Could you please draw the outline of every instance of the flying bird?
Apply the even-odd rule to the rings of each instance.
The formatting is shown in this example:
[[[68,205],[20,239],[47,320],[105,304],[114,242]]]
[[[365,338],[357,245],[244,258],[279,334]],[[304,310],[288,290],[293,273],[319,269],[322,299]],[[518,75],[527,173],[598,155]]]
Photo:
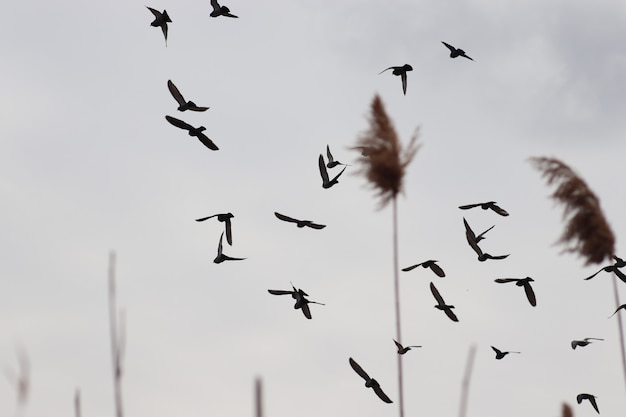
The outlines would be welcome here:
[[[210,14],[211,17],[226,16],[224,17],[238,18],[238,16],[236,16],[230,13],[230,9],[228,7],[219,5],[218,1],[216,0],[211,0],[210,3],[213,8],[213,10]]]
[[[206,130],[205,126],[194,127],[183,121],[179,119],[166,115],[165,117],[168,122],[173,125],[177,127],[188,131],[188,133],[190,136],[198,138],[201,142],[203,144],[208,148],[215,151],[219,149],[214,143],[211,139],[210,139],[202,132]]]
[[[236,258],[228,256],[224,254],[223,253],[223,246],[222,242],[223,240],[224,232],[222,232],[219,242],[218,246],[217,255],[213,262],[217,264],[221,263],[225,261],[232,261],[243,260],[247,258]]]
[[[294,309],[301,309],[304,315],[308,319],[312,318],[310,310],[308,304],[314,304],[325,305],[318,302],[311,301],[306,298],[309,295],[300,289],[296,289],[292,284],[293,291],[287,290],[274,290],[268,289],[268,293],[275,295],[291,295],[294,300],[296,300],[294,305]]]
[[[330,150],[329,145],[327,145],[327,155],[328,161],[326,165],[327,168],[333,168],[338,165],[345,165],[347,166],[348,165],[335,160]]]
[[[167,24],[172,22],[170,18],[165,9],[162,13],[150,7],[146,6],[149,10],[154,16],[154,20],[149,24],[154,27],[161,27],[165,39],[165,43],[167,47],[168,26]]]
[[[585,279],[585,280],[589,280],[593,278],[598,274],[603,271],[608,272],[613,272],[621,280],[626,283],[626,275],[618,268],[622,268],[626,266],[626,261],[614,255],[615,263],[612,265],[607,266],[602,268],[598,271]]]
[[[496,359],[499,360],[505,357],[507,354],[512,353],[517,353],[519,354],[521,352],[511,351],[504,351],[504,352],[493,346],[490,347],[494,350],[494,351],[496,354]]]
[[[412,66],[408,64],[406,64],[402,66],[393,66],[386,69],[380,72],[379,75],[386,71],[390,69],[394,70],[392,71],[393,75],[399,76],[401,77],[403,93],[406,95],[407,83],[407,72],[413,70]]]
[[[327,173],[326,165],[324,162],[323,156],[321,153],[318,160],[319,170],[323,181],[322,186],[325,189],[327,189],[338,183],[338,179],[347,167],[345,165],[342,171],[338,174],[331,180],[329,180],[328,171]]]
[[[287,222],[296,223],[296,224],[298,228],[309,227],[315,229],[322,229],[326,227],[326,225],[317,224],[309,220],[300,220],[293,218],[290,217],[277,212],[274,212],[275,216],[279,219]]]
[[[591,340],[595,340],[602,341],[605,339],[593,338],[585,338],[582,340],[575,340],[571,341],[571,345],[572,349],[576,350],[576,347],[584,347],[592,343]]]
[[[199,112],[203,112],[209,109],[209,107],[200,107],[196,105],[193,101],[186,101],[178,89],[171,80],[168,80],[167,84],[170,92],[179,105],[178,110],[182,112],[189,110]]]
[[[599,414],[599,410],[596,401],[596,396],[586,393],[582,393],[577,395],[576,399],[578,404],[581,404],[583,400],[588,400],[591,404],[597,413]]]
[[[436,308],[445,312],[445,313],[453,322],[458,322],[458,318],[451,309],[456,308],[452,305],[447,305],[444,301],[440,294],[432,282],[430,284],[430,289],[438,304],[434,306]]]
[[[503,255],[499,255],[495,256],[488,253],[483,252],[481,248],[478,245],[479,237],[477,237],[467,222],[465,218],[463,218],[464,225],[466,230],[466,238],[470,246],[475,252],[478,256],[478,261],[483,262],[489,259],[498,260],[507,258],[510,254]],[[484,232],[480,235],[482,240],[482,235],[492,228],[490,228]]]
[[[432,271],[438,276],[441,277],[445,277],[445,273],[441,267],[435,263],[439,261],[433,260],[428,260],[421,263],[416,264],[402,269],[402,271],[407,272],[412,270],[419,266],[421,266],[424,268],[428,268]]]
[[[501,278],[495,279],[495,282],[502,283],[515,282],[517,286],[523,287],[527,298],[532,307],[536,307],[536,297],[532,288],[530,282],[534,282],[533,278],[527,277],[522,279],[514,278]]]
[[[402,345],[394,339],[393,340],[397,348],[397,353],[401,355],[405,354],[407,352],[413,348],[421,348],[422,346],[415,345],[409,346],[404,346]]]
[[[459,209],[465,210],[480,206],[483,210],[487,210],[490,209],[498,214],[502,216],[508,216],[509,214],[508,212],[500,207],[493,201],[483,203],[471,204],[459,206]]]
[[[467,56],[464,50],[456,48],[453,46],[447,43],[442,41],[442,42],[450,51],[450,58],[457,58],[455,57],[461,56],[471,60],[473,60],[471,57]]]
[[[231,213],[222,213],[220,214],[216,214],[201,218],[195,220],[198,222],[202,222],[211,218],[216,217],[219,222],[225,223],[225,229],[227,242],[232,246],[232,232],[231,219],[235,216]]]
[[[355,372],[365,380],[365,386],[368,388],[372,388],[376,394],[380,399],[386,403],[392,403],[388,396],[383,392],[379,384],[375,379],[370,377],[360,366],[358,363],[351,358],[349,358],[350,365]]]
[[[626,310],[626,304],[623,304],[619,306],[611,316],[609,316],[609,318],[616,314],[620,309],[622,309]]]

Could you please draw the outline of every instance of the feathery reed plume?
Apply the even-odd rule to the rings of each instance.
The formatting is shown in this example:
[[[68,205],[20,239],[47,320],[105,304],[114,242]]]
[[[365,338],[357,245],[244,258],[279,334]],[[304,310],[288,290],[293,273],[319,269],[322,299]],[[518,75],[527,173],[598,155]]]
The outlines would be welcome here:
[[[578,253],[586,259],[586,264],[599,263],[606,258],[610,258],[614,253],[615,238],[601,210],[599,200],[583,180],[567,165],[555,158],[533,157],[531,161],[547,180],[548,186],[554,183],[559,184],[551,197],[564,204],[564,219],[569,219],[559,243],[572,243],[565,251]]]
[[[19,417],[24,414],[24,411],[27,403],[30,390],[30,363],[26,351],[22,348],[17,348],[18,367],[18,371],[14,372],[9,369],[5,369],[4,372],[7,378],[12,385],[14,385],[17,394],[16,411],[15,415]]]
[[[371,105],[371,114],[369,118],[369,129],[361,134],[354,149],[360,151],[361,155],[356,162],[360,167],[358,172],[364,175],[380,199],[379,205],[381,209],[391,201],[393,206],[393,252],[396,341],[402,345],[401,330],[398,252],[397,195],[402,191],[405,169],[413,159],[419,147],[416,143],[418,134],[414,134],[406,148],[403,147],[378,95],[375,95]],[[398,385],[398,404],[400,417],[404,417],[402,355],[396,355],[397,359]]]
[[[476,345],[471,345],[468,355],[464,376],[462,382],[462,389],[460,406],[459,411],[459,417],[465,417],[467,412],[467,406],[469,394],[469,389],[475,355],[476,349]]]
[[[402,191],[405,169],[413,159],[419,147],[417,143],[417,131],[411,138],[407,147],[403,148],[391,121],[387,115],[380,97],[376,94],[371,105],[371,114],[369,118],[370,125],[368,130],[361,134],[357,141],[357,145],[353,149],[361,150],[361,155],[358,160],[360,167],[359,173],[364,174],[380,199],[380,208],[385,206]]]
[[[564,403],[563,402],[562,409],[562,417],[573,417],[573,413],[571,408],[568,404]]]
[[[115,263],[116,257],[114,251],[109,254],[109,266],[108,273],[109,289],[108,293],[109,297],[109,316],[113,375],[114,395],[116,413],[116,417],[123,417],[121,380],[123,368],[123,360],[125,343],[124,336],[125,334],[124,317],[121,313],[119,323],[118,321],[118,311],[116,305],[115,268]],[[122,328],[118,332],[118,325]]]

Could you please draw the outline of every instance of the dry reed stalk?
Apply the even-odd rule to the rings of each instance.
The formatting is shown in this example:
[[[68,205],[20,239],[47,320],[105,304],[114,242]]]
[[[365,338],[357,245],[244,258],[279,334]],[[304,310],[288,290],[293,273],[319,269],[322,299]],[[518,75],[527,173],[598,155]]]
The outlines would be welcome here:
[[[460,405],[459,410],[459,417],[465,417],[467,412],[467,406],[469,394],[469,390],[475,355],[476,350],[476,346],[472,345],[469,350],[464,376],[462,382],[462,388]]]
[[[124,316],[120,312],[119,325],[122,331],[118,331],[118,311],[116,305],[115,267],[116,256],[114,252],[111,252],[109,256],[108,282],[109,284],[109,315],[113,377],[115,407],[116,413],[116,417],[123,417],[122,396],[122,389],[121,384],[123,369],[123,358],[125,342],[124,339],[125,332],[124,325]]]
[[[30,363],[26,351],[22,348],[18,348],[17,351],[18,367],[18,371],[14,372],[8,368],[4,370],[5,375],[9,381],[15,388],[17,396],[15,416],[18,417],[24,415],[30,391]]]
[[[262,417],[263,413],[262,412],[262,381],[260,378],[256,378],[255,381],[255,388],[254,392],[255,400],[255,417]]]
[[[356,162],[360,167],[358,173],[364,175],[371,187],[376,193],[379,200],[379,208],[383,208],[392,200],[393,220],[393,255],[396,340],[402,344],[399,287],[397,205],[397,196],[403,189],[403,181],[406,168],[414,157],[419,147],[417,143],[417,133],[412,136],[407,147],[403,147],[378,95],[375,95],[371,105],[371,114],[369,118],[369,129],[359,136],[357,144],[353,149],[361,151],[361,155]],[[402,369],[402,355],[397,355],[399,410],[400,417],[404,417],[403,374]]]
[[[74,399],[74,403],[75,417],[81,417],[81,405],[80,390],[78,389],[76,389]]]
[[[547,180],[548,185],[559,184],[551,197],[564,205],[564,219],[568,219],[564,232],[558,242],[571,245],[565,251],[577,253],[585,258],[587,264],[603,262],[607,258],[611,258],[614,254],[615,238],[601,209],[599,200],[583,180],[567,165],[555,158],[535,157],[530,160]]]

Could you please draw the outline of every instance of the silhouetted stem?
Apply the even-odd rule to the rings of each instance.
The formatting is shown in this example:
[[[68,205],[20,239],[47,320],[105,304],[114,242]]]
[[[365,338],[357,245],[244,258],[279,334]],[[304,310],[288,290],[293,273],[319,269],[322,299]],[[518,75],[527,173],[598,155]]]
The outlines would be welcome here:
[[[619,333],[620,339],[621,353],[623,372],[625,380],[625,388],[626,386],[626,350],[625,345],[623,328],[621,316],[620,314],[617,314],[618,331]],[[614,297],[616,305],[616,308],[619,308],[620,304],[617,285],[617,277],[613,273],[612,277]]]
[[[396,339],[402,345],[401,330],[400,307],[399,280],[398,253],[397,200],[395,195],[392,200],[393,220],[393,253],[394,275],[394,287],[395,305]],[[400,417],[404,417],[403,384],[403,378],[402,355],[397,354],[398,381],[399,413]]]
[[[465,417],[467,410],[467,405],[469,393],[469,388],[473,366],[474,358],[475,357],[476,345],[471,345],[468,355],[465,372],[462,382],[462,386],[460,406],[459,411],[459,417]]]
[[[256,378],[258,379],[255,379],[255,417],[262,417],[262,383],[260,378]]]
[[[111,347],[113,374],[114,396],[115,403],[116,417],[123,417],[122,404],[121,376],[122,372],[121,357],[121,345],[117,328],[117,311],[116,302],[115,279],[115,253],[111,252],[109,256],[109,268],[108,272],[109,288],[109,313],[110,329]]]

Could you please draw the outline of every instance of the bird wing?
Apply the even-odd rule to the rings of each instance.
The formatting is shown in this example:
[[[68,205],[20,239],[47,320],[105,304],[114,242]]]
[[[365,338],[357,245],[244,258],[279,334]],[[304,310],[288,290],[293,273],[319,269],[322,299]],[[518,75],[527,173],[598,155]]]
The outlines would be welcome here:
[[[277,295],[284,295],[293,294],[293,291],[283,290],[276,290],[268,289],[268,291],[270,294]]]
[[[216,214],[210,216],[197,219],[194,221],[201,222],[207,220],[216,216],[218,215]]]
[[[407,272],[412,270],[421,265],[423,264],[421,263],[417,264],[401,269],[403,270],[401,271]]]
[[[219,149],[216,144],[203,133],[199,133],[199,134],[195,136],[198,138],[203,145],[212,150],[215,151],[219,150]]]
[[[495,225],[493,225],[481,233],[477,236],[476,236],[475,240],[478,241],[482,239],[484,239],[484,235],[489,231],[495,227]]]
[[[324,228],[327,226],[325,225],[318,224],[311,222],[310,222],[305,225],[311,228],[319,230]]]
[[[445,277],[445,273],[442,268],[438,265],[434,263],[431,263],[429,267],[437,276],[441,277]]]
[[[382,390],[379,385],[375,385],[372,387],[374,391],[379,398],[386,403],[392,403],[392,401]]]
[[[368,381],[371,379],[367,373],[362,369],[358,363],[351,358],[349,358],[349,363],[353,370],[365,380]]]
[[[301,308],[304,315],[307,319],[312,319],[312,318],[309,306],[308,305],[309,301],[305,299],[303,299],[303,301],[301,305]]]
[[[162,13],[157,10],[150,7],[146,6],[149,10],[154,16],[156,18],[160,17]]]
[[[377,75],[379,75],[386,71],[391,69],[395,69],[399,67],[397,67],[391,66],[393,67],[390,67],[382,71]]]
[[[609,318],[616,314],[620,309],[625,309],[626,311],[626,304],[623,304],[619,306],[611,316],[609,316]]]
[[[456,48],[449,44],[443,41],[441,42],[452,52],[456,51]]]
[[[472,204],[459,206],[458,208],[464,210],[470,209],[478,206],[482,204],[478,203],[476,204]]]
[[[496,255],[496,256],[486,253],[484,254],[487,258],[495,260],[499,260],[507,258],[511,254],[501,255]]]
[[[222,246],[223,237],[224,233],[222,231],[222,234],[221,234],[218,246],[218,257],[222,255],[223,244]]]
[[[166,115],[165,117],[168,122],[173,125],[180,128],[188,131],[193,129],[193,126],[192,126],[185,122],[179,119]]]
[[[210,3],[213,8],[214,11],[218,11],[220,8],[220,6],[217,0],[211,0]]]
[[[232,246],[232,228],[230,218],[228,218],[225,222],[226,237],[227,239],[228,244]]]
[[[525,283],[523,286],[528,300],[533,307],[536,306],[536,297],[530,283]]]
[[[519,281],[519,279],[515,278],[500,278],[493,280],[498,283],[502,283],[515,282]]]
[[[574,348],[574,351],[579,344],[579,341],[575,340],[573,340],[572,342],[571,340],[571,346],[573,350]],[[580,404],[580,401],[579,402]]]
[[[296,223],[298,222],[298,220],[282,214],[277,212],[274,212],[275,215],[278,219],[289,222]]]
[[[188,110],[193,111],[199,112],[203,112],[209,109],[211,107],[204,107],[193,105],[191,105],[188,109]]]
[[[617,276],[619,278],[624,282],[626,283],[626,275],[622,272],[621,272],[617,267],[613,269],[613,271]]]
[[[590,395],[588,398],[588,399],[595,410],[599,415],[599,410],[596,402],[595,397]]]
[[[335,176],[332,180],[332,182],[336,181],[343,173],[347,167],[348,166],[344,166],[344,167],[340,173]]]
[[[399,351],[403,349],[404,347],[398,342],[394,339],[393,340],[396,346]]]
[[[493,211],[502,216],[508,216],[509,214],[508,212],[497,205],[498,204],[493,203],[489,205],[491,206],[490,207]],[[472,59],[470,58],[466,56],[467,58]]]
[[[406,95],[407,83],[407,76],[406,72],[402,72],[401,74],[401,78],[402,84],[403,94]]]
[[[322,154],[320,154],[318,160],[319,170],[323,181],[323,185],[329,183],[329,179],[325,164],[323,158]]]
[[[437,302],[441,305],[445,305],[445,303],[443,299],[438,291],[432,282],[430,284],[430,288],[433,295]]]
[[[493,346],[491,346],[491,347],[498,356],[502,354],[502,351],[501,351]]]
[[[330,164],[335,161],[334,160],[333,156],[330,150],[329,145],[327,145],[327,147],[326,151],[328,160],[328,164]]]
[[[161,24],[161,26],[162,32],[164,36],[166,45],[167,46],[168,28],[167,22],[165,22]]]
[[[446,308],[444,311],[445,313],[452,321],[457,322],[459,321],[457,317],[451,308]]]
[[[178,103],[181,106],[186,104],[186,101],[178,89],[171,80],[168,80],[167,84],[169,90],[171,94]]]

